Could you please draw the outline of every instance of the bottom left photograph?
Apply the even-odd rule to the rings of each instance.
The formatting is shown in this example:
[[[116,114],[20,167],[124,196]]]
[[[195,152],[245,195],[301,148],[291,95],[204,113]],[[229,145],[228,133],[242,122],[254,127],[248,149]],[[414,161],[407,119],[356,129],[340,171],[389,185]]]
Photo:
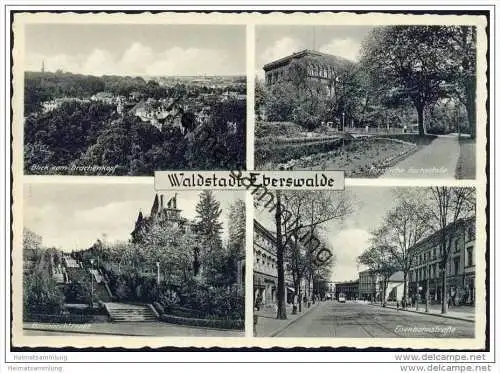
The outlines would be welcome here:
[[[26,183],[24,187],[23,218],[23,336],[83,335],[221,337],[243,337],[245,321],[245,235],[246,227],[245,194],[240,191],[155,191],[152,184],[78,184]]]

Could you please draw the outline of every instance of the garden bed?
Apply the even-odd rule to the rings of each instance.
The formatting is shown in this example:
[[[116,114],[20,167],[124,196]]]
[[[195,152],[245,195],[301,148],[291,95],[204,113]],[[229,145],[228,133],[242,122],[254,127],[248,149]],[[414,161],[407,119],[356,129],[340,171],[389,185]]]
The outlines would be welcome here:
[[[341,140],[327,146],[314,144],[312,150],[306,146],[290,146],[281,151],[275,149],[272,155],[272,161],[264,164],[264,169],[269,170],[282,168],[293,170],[345,170],[345,177],[378,177],[385,170],[414,152],[420,147],[414,141],[408,142],[411,135],[402,135],[397,138],[377,137],[363,137],[356,140],[344,140],[344,147]],[[257,169],[259,164],[256,156]],[[328,151],[320,151],[325,148]]]

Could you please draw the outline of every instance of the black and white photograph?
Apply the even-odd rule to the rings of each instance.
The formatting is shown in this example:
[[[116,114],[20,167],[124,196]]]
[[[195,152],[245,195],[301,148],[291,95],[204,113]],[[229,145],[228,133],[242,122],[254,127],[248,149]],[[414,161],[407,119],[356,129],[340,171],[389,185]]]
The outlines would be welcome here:
[[[476,122],[476,26],[407,25],[387,26],[282,26],[260,25],[256,27],[255,90],[255,168],[262,170],[284,169],[291,170],[345,170],[346,177],[361,178],[409,178],[476,179],[476,125],[486,127],[486,121]]]
[[[58,175],[153,176],[154,170],[216,170],[245,169],[246,109],[246,64],[245,27],[236,25],[104,24],[42,23],[24,25],[25,51],[23,62],[24,84],[24,173],[32,175]]]
[[[43,184],[26,184],[24,195],[23,264],[23,332],[25,336],[123,336],[244,337],[245,237],[245,211],[244,194],[240,192],[212,191],[188,191],[156,193],[150,184]]]
[[[476,193],[474,188],[440,186],[436,187],[352,187],[342,191],[283,191],[260,193],[255,196],[253,295],[254,309],[254,337],[327,338],[440,338],[473,339],[475,335],[475,323],[480,311],[476,306],[476,252],[485,250],[483,246],[476,247]]]

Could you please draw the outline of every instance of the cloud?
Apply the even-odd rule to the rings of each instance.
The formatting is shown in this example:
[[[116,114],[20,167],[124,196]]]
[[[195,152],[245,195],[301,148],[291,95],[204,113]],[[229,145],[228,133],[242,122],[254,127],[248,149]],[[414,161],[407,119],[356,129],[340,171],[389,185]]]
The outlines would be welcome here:
[[[306,48],[305,47],[304,43],[300,40],[288,37],[284,37],[277,40],[270,46],[265,49],[260,53],[257,53],[257,59],[258,63],[257,76],[262,78],[263,72],[262,68],[265,64],[299,51]]]
[[[121,53],[115,56],[107,51],[100,49],[94,49],[89,55],[71,55],[60,54],[52,57],[39,54],[32,54],[28,56],[26,63],[26,69],[32,71],[39,71],[44,60],[47,71],[55,71],[59,69],[69,72],[96,75],[112,74],[137,76],[146,75],[222,75],[245,74],[244,67],[237,71],[234,62],[228,52],[223,50],[206,48],[184,48],[176,46],[162,51],[156,52],[150,47],[139,42],[134,42]]]
[[[359,57],[359,53],[361,46],[360,41],[354,39],[347,38],[343,39],[333,39],[328,43],[322,45],[319,49],[320,52],[326,53],[334,55],[348,59],[353,61],[357,61]]]
[[[356,260],[359,255],[368,247],[371,234],[363,229],[355,229],[346,229],[341,231],[332,239],[331,243],[334,248],[336,257],[336,264],[333,276],[336,280],[348,280],[356,278],[358,270]]]

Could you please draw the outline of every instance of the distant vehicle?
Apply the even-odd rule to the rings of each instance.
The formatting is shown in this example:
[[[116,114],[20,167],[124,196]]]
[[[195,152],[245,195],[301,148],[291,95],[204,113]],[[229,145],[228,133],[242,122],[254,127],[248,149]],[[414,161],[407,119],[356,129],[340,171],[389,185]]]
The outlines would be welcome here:
[[[338,302],[341,303],[346,303],[346,301],[345,294],[341,293],[338,296]]]

